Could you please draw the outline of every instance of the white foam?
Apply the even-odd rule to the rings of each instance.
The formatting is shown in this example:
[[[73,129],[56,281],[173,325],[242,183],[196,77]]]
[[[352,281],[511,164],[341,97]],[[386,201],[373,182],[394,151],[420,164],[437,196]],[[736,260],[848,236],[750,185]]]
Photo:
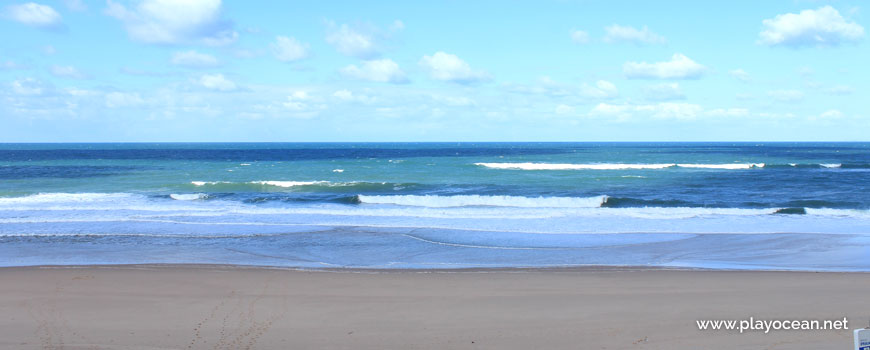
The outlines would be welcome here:
[[[252,181],[248,183],[252,184],[256,184],[272,186],[290,188],[288,187],[301,186],[313,185],[322,184],[327,184],[327,181],[274,181],[268,180],[270,181]]]
[[[841,217],[870,219],[870,210],[862,209],[843,209],[821,208],[805,208],[807,215]]]
[[[344,169],[333,169],[332,172],[339,173],[345,172],[344,171]]]
[[[191,181],[191,184],[198,186],[212,185],[221,184],[228,184],[232,182],[226,181]]]
[[[653,164],[634,164],[612,163],[577,164],[555,163],[527,163],[474,163],[475,165],[482,166],[489,168],[502,169],[537,170],[611,170],[634,169],[662,169],[672,167],[677,165],[673,163]]]
[[[839,163],[826,163],[824,164],[820,164],[822,167],[827,168],[839,168],[843,165]]]
[[[761,168],[766,165],[763,163],[728,163],[724,164],[677,164],[677,166],[684,168],[692,168],[715,169],[740,169]]]
[[[208,196],[205,194],[201,193],[197,193],[195,194],[170,194],[170,198],[177,200],[182,200],[186,201],[195,200],[206,199]]]
[[[128,199],[139,196],[127,193],[40,193],[38,194],[20,197],[0,197],[0,204],[28,204],[68,202],[108,202]]]
[[[248,163],[241,163],[240,166],[249,166],[252,164]]]
[[[525,163],[474,163],[475,165],[498,169],[539,170],[625,170],[648,169],[663,169],[675,167],[690,168],[719,169],[741,169],[760,168],[766,165],[763,163],[737,163],[715,164],[697,164],[685,163],[681,164],[673,163],[633,164],[617,163],[601,163],[579,164],[555,163],[533,163],[527,162]]]
[[[367,195],[358,195],[360,202],[374,204],[391,204],[409,206],[443,208],[450,207],[483,206],[515,207],[534,208],[538,207],[547,208],[587,208],[600,207],[608,196],[582,197],[529,197],[507,196],[460,195],[452,196],[422,195],[371,196]]]
[[[365,182],[359,181],[341,182],[319,181],[280,181],[266,180],[264,181],[254,181],[239,183],[240,182],[220,181],[191,181],[190,183],[196,186],[200,186],[224,184],[243,184],[269,186],[284,187],[286,188],[298,186],[310,186],[314,185],[334,187],[351,186],[368,183],[385,185],[387,182]]]

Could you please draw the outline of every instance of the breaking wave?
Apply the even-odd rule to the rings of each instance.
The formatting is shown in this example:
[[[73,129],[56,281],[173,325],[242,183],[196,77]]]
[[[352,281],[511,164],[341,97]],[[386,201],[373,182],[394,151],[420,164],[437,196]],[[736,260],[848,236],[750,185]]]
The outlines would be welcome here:
[[[454,207],[479,206],[514,207],[531,208],[589,208],[600,207],[606,200],[608,196],[580,197],[531,197],[509,196],[463,195],[448,196],[426,195],[398,195],[392,196],[358,195],[359,203],[378,204],[389,204],[409,206],[441,208]]]
[[[478,162],[473,165],[496,169],[527,170],[648,170],[677,168],[696,169],[711,169],[732,170],[766,168],[799,168],[822,169],[870,169],[870,164],[857,163],[853,164],[835,163],[821,163],[801,164],[795,163],[779,164],[757,163],[730,163],[712,164],[690,163],[640,163],[636,164],[626,163],[587,163],[583,164],[561,163],[535,163],[529,162],[507,163],[492,163]]]
[[[183,201],[200,200],[207,199],[208,195],[207,194],[199,193],[195,193],[193,194],[170,194],[169,197],[175,200],[185,200]]]
[[[676,164],[624,164],[618,163],[586,164],[544,163],[475,163],[475,165],[487,167],[487,168],[502,169],[533,170],[611,170],[634,169],[662,169],[676,166]]]

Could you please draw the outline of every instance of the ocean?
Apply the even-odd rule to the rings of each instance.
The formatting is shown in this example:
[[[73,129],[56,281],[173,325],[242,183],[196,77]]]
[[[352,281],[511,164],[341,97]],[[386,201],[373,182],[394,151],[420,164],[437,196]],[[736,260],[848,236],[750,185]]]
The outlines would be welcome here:
[[[870,143],[104,143],[96,144],[0,144],[0,266],[159,263],[233,264],[306,268],[424,269],[587,266],[591,265],[831,271],[870,271]]]

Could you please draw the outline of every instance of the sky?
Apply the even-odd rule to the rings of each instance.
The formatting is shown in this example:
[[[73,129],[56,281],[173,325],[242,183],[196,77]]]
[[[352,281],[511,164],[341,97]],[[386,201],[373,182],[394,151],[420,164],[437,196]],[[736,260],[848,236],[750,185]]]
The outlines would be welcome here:
[[[72,0],[30,2],[3,0],[0,11],[0,142],[155,142],[550,141],[870,141],[870,75],[865,2],[792,0],[782,1],[368,1]]]

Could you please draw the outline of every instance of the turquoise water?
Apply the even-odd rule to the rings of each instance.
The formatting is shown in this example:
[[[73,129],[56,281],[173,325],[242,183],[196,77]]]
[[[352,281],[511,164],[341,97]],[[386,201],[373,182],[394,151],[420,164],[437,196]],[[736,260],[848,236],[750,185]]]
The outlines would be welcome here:
[[[751,269],[870,270],[870,143],[397,143],[233,144],[0,144],[0,265],[139,263],[222,263],[306,267],[422,268],[605,265],[637,265]]]

